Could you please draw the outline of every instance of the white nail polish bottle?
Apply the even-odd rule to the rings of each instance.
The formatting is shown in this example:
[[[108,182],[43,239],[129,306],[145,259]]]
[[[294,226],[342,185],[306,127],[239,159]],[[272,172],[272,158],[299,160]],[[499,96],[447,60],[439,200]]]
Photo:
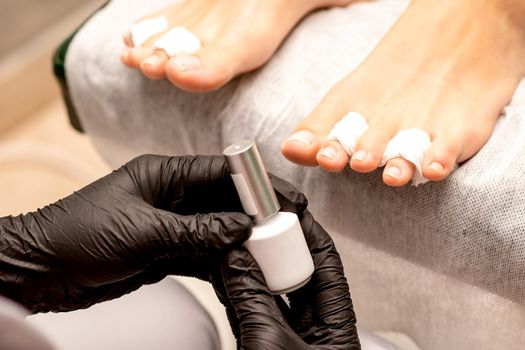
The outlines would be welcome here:
[[[261,157],[254,142],[248,140],[236,143],[225,149],[223,153],[228,163],[233,180],[245,212],[254,219],[255,225],[249,239],[245,242],[245,246],[257,262],[262,271],[270,290],[274,294],[284,294],[302,287],[309,281],[314,270],[314,264],[296,213],[280,212],[280,205],[263,164]]]

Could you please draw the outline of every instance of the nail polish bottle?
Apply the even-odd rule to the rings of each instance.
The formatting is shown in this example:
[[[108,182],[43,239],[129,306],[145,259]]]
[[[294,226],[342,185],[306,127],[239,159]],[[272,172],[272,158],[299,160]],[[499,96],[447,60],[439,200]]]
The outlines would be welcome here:
[[[288,293],[303,286],[309,281],[314,270],[314,264],[301,227],[297,215],[293,213],[280,211],[280,206],[254,141],[246,140],[232,145],[225,149],[223,153],[229,166],[233,180],[241,201],[245,213],[251,217],[255,223],[250,237],[244,244],[261,269],[271,292],[276,295]]]

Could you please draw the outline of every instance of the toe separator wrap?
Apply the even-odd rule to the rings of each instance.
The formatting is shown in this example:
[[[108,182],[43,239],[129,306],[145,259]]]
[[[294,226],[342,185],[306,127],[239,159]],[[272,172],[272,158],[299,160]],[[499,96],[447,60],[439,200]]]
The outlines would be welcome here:
[[[161,49],[165,51],[168,56],[172,57],[182,55],[191,55],[199,51],[201,47],[201,43],[198,37],[187,29],[183,27],[174,27],[157,40],[154,45],[157,49]]]
[[[397,135],[393,137],[386,147],[381,165],[384,166],[389,159],[400,157],[414,164],[416,168],[412,178],[412,185],[417,186],[428,181],[423,175],[422,170],[422,165],[425,153],[431,144],[430,136],[425,131],[418,129],[401,130]],[[350,112],[336,124],[329,134],[328,139],[338,141],[346,152],[350,157],[355,153],[357,145],[359,139],[364,133],[368,129],[368,125],[365,119],[361,114],[354,112]]]
[[[412,178],[412,183],[415,187],[428,181],[423,175],[422,166],[425,154],[431,143],[429,135],[425,131],[418,129],[401,130],[398,134],[391,139],[386,148],[383,157],[383,166],[389,159],[400,157],[414,164],[416,168]]]
[[[131,35],[131,39],[135,47],[139,47],[151,37],[168,29],[169,25],[168,20],[164,17],[157,17],[159,18],[147,19],[143,20],[137,23],[132,25],[130,31]]]
[[[350,112],[335,125],[328,136],[328,140],[334,140],[338,141],[346,152],[351,157],[355,153],[358,140],[364,133],[368,129],[368,125],[365,119],[361,114],[354,112]]]

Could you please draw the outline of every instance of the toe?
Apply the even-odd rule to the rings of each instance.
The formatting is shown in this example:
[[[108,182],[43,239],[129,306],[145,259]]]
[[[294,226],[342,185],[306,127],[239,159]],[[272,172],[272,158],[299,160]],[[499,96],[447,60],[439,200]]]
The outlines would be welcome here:
[[[125,34],[123,38],[124,44],[128,47],[133,47],[133,43],[131,37],[131,33],[129,32]]]
[[[353,170],[364,173],[373,171],[381,164],[384,152],[388,143],[391,139],[394,133],[394,129],[389,127],[386,125],[382,125],[378,127],[371,126],[360,138],[355,152],[350,162],[350,165]]]
[[[295,131],[288,139],[284,141],[281,147],[282,154],[289,160],[300,165],[314,166],[318,164],[317,159],[317,154],[324,143],[327,136],[336,123],[347,113],[347,106],[340,102],[344,100],[343,96],[336,90],[332,90],[323,100],[308,117],[303,120],[298,126]],[[331,168],[326,162],[324,164]]]
[[[123,58],[123,62],[127,64],[129,66],[133,68],[139,68],[142,61],[147,58],[153,55],[154,51],[153,48],[149,47],[134,47],[136,48],[131,48],[127,53],[127,58],[126,62]]]
[[[317,153],[316,158],[317,162],[321,168],[330,172],[341,172],[345,167],[348,163],[348,155],[342,147],[337,141],[326,141],[321,150]]]
[[[292,134],[281,146],[281,150],[284,156],[289,160],[300,165],[311,166],[317,166],[316,156],[323,143],[323,139],[310,130],[299,130]]]
[[[130,58],[132,49],[130,48],[125,48],[122,53],[121,56],[121,62],[127,66],[130,67],[132,67],[131,60]]]
[[[415,166],[411,163],[402,158],[393,158],[387,162],[383,172],[383,180],[385,184],[396,187],[406,185],[412,178]]]
[[[423,163],[423,175],[428,179],[434,181],[439,181],[444,179],[453,171],[458,158],[462,151],[462,143],[460,138],[449,137],[444,137],[446,136],[436,138],[432,143],[425,156]]]
[[[159,80],[165,78],[165,67],[167,60],[168,62],[168,57],[164,51],[156,50],[154,54],[142,60],[140,64],[140,68],[143,74],[147,77],[153,80]]]
[[[213,46],[204,47],[197,53],[193,55],[172,57],[166,64],[166,75],[173,84],[182,89],[195,92],[204,92],[214,90],[221,87],[231,80],[234,76],[235,72],[232,65],[235,60],[231,55],[225,54],[229,51]]]

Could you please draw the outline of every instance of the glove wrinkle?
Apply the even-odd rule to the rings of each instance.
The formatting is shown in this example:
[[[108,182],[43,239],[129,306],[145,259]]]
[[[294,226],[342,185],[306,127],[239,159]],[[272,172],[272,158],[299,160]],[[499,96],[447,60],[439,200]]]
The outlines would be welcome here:
[[[168,274],[181,274],[209,280],[211,269],[216,268],[224,250],[231,246],[242,243],[249,235],[253,224],[247,216],[239,212],[227,212],[231,208],[240,208],[239,199],[231,195],[235,192],[230,178],[225,176],[225,161],[220,157],[172,157],[145,155],[132,160],[119,169],[59,201],[34,212],[14,218],[0,218],[0,293],[10,297],[34,311],[63,311],[87,307],[98,302],[118,297],[148,283],[159,281]],[[218,196],[229,191],[229,196]],[[207,213],[202,209],[214,209]]]

